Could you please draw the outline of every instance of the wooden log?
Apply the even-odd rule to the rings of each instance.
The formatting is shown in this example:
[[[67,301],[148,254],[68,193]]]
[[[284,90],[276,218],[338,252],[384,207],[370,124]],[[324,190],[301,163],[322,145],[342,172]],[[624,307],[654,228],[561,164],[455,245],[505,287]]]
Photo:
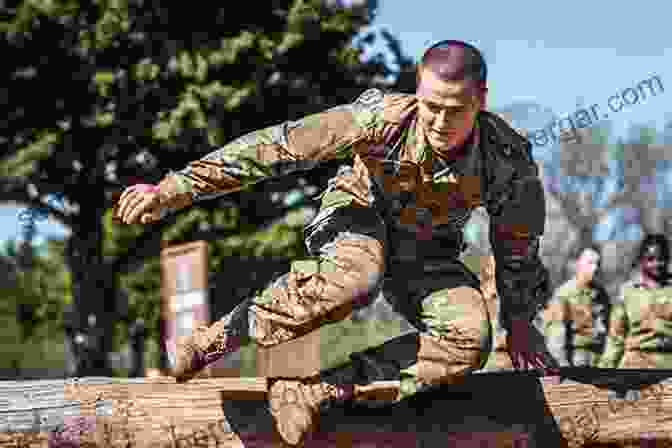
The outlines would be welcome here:
[[[672,371],[599,370],[570,368],[562,370],[562,377],[539,377],[532,372],[488,372],[469,376],[463,384],[438,387],[395,405],[353,404],[333,408],[321,416],[320,430],[308,440],[306,447],[368,446],[404,448],[416,446],[443,447],[615,447],[672,446]],[[265,378],[221,378],[197,379],[178,385],[171,377],[134,379],[84,378],[76,380],[0,381],[0,447],[244,447],[281,446],[265,401],[267,384]]]

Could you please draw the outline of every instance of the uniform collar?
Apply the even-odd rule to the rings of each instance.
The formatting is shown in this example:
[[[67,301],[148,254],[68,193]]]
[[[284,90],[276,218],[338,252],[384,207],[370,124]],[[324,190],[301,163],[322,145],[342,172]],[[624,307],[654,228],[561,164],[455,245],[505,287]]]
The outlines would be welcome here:
[[[426,137],[423,131],[419,129],[419,134],[422,134],[422,154],[431,157],[432,161],[432,170],[434,176],[440,176],[451,172],[458,173],[462,173],[470,171],[470,167],[474,166],[478,158],[481,136],[481,129],[477,120],[471,135],[465,142],[463,146],[457,151],[458,155],[456,158],[450,159],[441,158],[437,152],[425,141]]]
[[[637,272],[633,275],[632,280],[632,285],[637,288],[651,289],[646,286],[646,284],[643,279],[641,272]],[[669,279],[665,279],[667,280],[664,280],[660,283],[660,287],[664,287],[671,286],[672,284],[672,283]]]
[[[573,276],[569,281],[569,285],[576,289],[588,290],[592,290],[591,291],[595,289],[594,283],[590,282],[588,285],[582,286],[579,285],[577,279]]]

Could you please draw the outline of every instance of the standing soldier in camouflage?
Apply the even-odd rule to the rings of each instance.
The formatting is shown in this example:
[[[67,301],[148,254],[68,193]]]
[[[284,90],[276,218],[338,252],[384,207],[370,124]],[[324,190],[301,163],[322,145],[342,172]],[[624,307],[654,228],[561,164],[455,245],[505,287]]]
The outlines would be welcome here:
[[[611,305],[606,290],[595,280],[600,268],[601,254],[598,247],[592,246],[582,250],[576,261],[576,269],[575,276],[557,289],[550,303],[544,313],[544,331],[549,349],[561,366],[588,367],[596,367],[605,346]]]
[[[664,369],[672,369],[672,284],[668,270],[670,259],[670,250],[667,238],[661,234],[653,234],[647,236],[641,243],[635,265],[637,269],[632,279],[624,283],[621,287],[618,299],[615,303],[612,311],[606,349],[599,363],[600,368],[622,368],[641,369],[645,368]]]
[[[433,384],[454,382],[483,366],[491,348],[491,326],[476,276],[457,260],[463,246],[462,230],[473,209],[484,204],[491,217],[490,237],[497,262],[497,283],[502,302],[502,321],[507,329],[513,366],[547,369],[554,361],[544,346],[543,335],[529,323],[550,297],[547,271],[539,259],[538,249],[545,222],[545,197],[529,142],[498,117],[486,111],[486,64],[477,48],[459,41],[443,41],[428,49],[417,69],[418,88],[415,94],[385,93],[374,88],[365,92],[352,103],[247,134],[179,171],[168,175],[156,186],[130,187],[122,193],[117,213],[125,223],[147,223],[161,218],[162,213],[237,190],[269,177],[311,168],[328,159],[353,160],[332,179],[321,197],[321,208],[304,233],[311,258],[293,263],[290,271],[257,296],[248,299],[211,327],[197,329],[192,336],[178,345],[174,375],[183,382],[220,357],[235,352],[246,339],[266,348],[291,341],[336,321],[361,322],[362,316],[385,315],[384,332],[372,331],[364,338],[351,338],[353,346],[330,344],[322,372],[351,368],[331,352],[360,353],[407,334],[417,335],[410,360],[400,353],[383,357],[396,368],[397,400]],[[342,373],[338,384],[329,383],[324,377],[269,379],[269,403],[280,435],[290,445],[301,445],[306,433],[314,429],[321,406],[359,396],[350,374]]]

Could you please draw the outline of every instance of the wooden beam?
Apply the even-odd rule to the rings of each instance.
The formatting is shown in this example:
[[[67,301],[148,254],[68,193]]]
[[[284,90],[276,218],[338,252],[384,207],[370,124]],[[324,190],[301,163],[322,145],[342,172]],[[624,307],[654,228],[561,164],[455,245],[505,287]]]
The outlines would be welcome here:
[[[470,375],[462,384],[438,387],[397,404],[357,403],[334,408],[322,415],[320,429],[307,443],[306,447],[367,446],[405,448],[416,446],[443,447],[613,447],[672,446],[672,371],[601,370],[569,368],[561,370],[563,377],[539,377],[532,372],[489,372]],[[219,378],[197,379],[178,385],[171,377],[134,379],[84,378],[78,380],[0,381],[0,447],[38,446],[117,447],[161,447],[204,446],[238,447],[281,446],[265,401],[267,383],[264,378]],[[64,442],[69,436],[71,445]]]

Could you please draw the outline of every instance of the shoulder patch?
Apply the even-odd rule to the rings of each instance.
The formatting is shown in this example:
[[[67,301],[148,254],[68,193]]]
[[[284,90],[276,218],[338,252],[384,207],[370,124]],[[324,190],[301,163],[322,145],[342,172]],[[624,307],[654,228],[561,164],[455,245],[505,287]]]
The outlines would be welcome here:
[[[527,129],[519,128],[512,127],[511,129],[520,137],[524,139],[527,139],[528,133]]]
[[[356,98],[352,105],[355,113],[355,118],[359,124],[361,126],[366,128],[371,125],[376,121],[376,117],[381,113],[384,108],[383,104],[384,94],[380,89],[372,88],[365,91]]]
[[[354,102],[359,105],[364,106],[373,106],[378,104],[382,104],[384,93],[380,89],[374,88],[370,88],[360,94]]]

